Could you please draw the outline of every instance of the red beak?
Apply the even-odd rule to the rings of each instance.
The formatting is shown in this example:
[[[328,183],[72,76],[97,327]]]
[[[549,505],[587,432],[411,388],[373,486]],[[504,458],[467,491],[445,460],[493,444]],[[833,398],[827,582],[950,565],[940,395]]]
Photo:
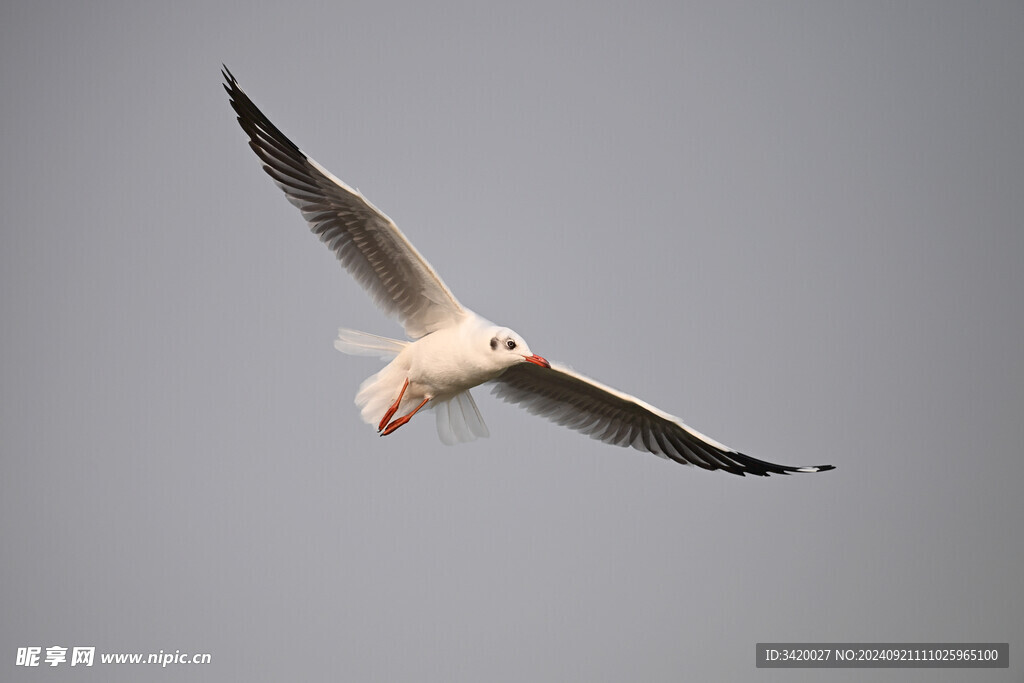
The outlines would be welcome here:
[[[545,368],[551,368],[550,364],[547,360],[542,357],[535,354],[530,356],[524,356],[524,359],[529,362]]]

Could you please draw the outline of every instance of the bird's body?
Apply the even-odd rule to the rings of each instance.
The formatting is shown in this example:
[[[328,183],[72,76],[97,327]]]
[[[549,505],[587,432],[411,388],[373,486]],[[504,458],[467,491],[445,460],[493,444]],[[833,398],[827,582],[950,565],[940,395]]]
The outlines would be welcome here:
[[[444,415],[450,422],[461,420],[467,428],[438,426],[439,436],[448,444],[489,435],[469,390],[473,387],[494,380],[512,365],[528,358],[543,365],[546,361],[533,355],[525,344],[510,330],[498,327],[465,308],[465,312],[455,324],[439,329],[409,343],[343,329],[335,343],[336,349],[349,354],[371,353],[390,361],[381,371],[367,379],[360,388],[356,401],[364,421],[384,429],[387,425],[380,425],[380,417],[398,400],[394,414],[405,415],[425,400],[438,406],[454,401],[456,412],[438,411],[440,421]],[[506,348],[510,340],[516,344],[515,350]]]
[[[391,434],[423,409],[435,410],[439,438],[448,445],[489,435],[469,389],[493,381],[496,395],[539,415],[610,444],[633,447],[684,464],[741,475],[825,471],[833,466],[792,467],[761,461],[738,452],[690,428],[679,419],[629,395],[603,385],[534,354],[524,340],[512,330],[494,324],[463,307],[424,258],[389,219],[360,194],[303,153],[251,102],[225,67],[226,91],[256,154],[264,161],[264,168],[324,242],[384,311],[400,319],[410,342],[342,329],[334,346],[348,354],[375,355],[388,362],[384,368],[363,382],[355,399],[364,420],[384,435]]]
[[[475,315],[467,315],[456,325],[435,331],[407,345],[391,364],[401,369],[409,379],[408,394],[414,397],[426,397],[443,400],[483,383],[493,380],[512,364],[496,361],[488,346],[475,343],[485,331],[487,321]]]

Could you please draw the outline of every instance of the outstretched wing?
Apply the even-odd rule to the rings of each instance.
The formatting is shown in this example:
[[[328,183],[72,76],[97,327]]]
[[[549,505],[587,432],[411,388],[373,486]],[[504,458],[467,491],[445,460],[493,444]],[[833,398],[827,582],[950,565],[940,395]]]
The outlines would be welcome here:
[[[283,191],[290,202],[300,210],[314,232],[335,253],[342,264],[368,292],[380,308],[399,319],[409,337],[415,339],[453,324],[465,315],[465,311],[434,270],[389,218],[361,195],[305,154],[264,115],[241,89],[233,75],[224,67],[225,87],[242,128],[250,138],[250,145],[263,162],[263,168]]]
[[[708,470],[721,469],[740,476],[747,474],[762,476],[803,472],[816,472],[834,469],[831,465],[800,467],[785,466],[762,461],[742,454],[690,428],[680,420],[634,397],[610,388],[554,363],[549,369],[530,363],[520,363],[506,370],[496,381],[493,393],[507,402],[517,403],[530,412],[610,444],[646,451],[683,464],[695,465]]]

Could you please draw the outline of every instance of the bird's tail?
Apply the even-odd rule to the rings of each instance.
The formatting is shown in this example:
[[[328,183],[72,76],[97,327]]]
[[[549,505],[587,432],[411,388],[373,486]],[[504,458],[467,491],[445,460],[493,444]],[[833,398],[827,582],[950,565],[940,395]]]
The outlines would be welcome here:
[[[466,390],[454,396],[432,401],[428,407],[436,410],[438,435],[443,443],[450,445],[489,436],[489,432],[470,392]],[[368,424],[377,425],[380,419],[399,396],[403,382],[408,379],[408,359],[402,362],[392,362],[362,383],[355,399],[363,420]],[[387,361],[393,361],[410,343],[358,331],[341,328],[334,346],[341,352],[353,355],[375,356]],[[402,416],[414,408],[420,399],[405,395],[395,413]]]
[[[374,356],[386,361],[390,361],[399,355],[409,342],[402,341],[344,328],[339,328],[339,334],[334,343],[335,348],[344,353],[351,355]]]
[[[445,401],[438,402],[434,407],[436,415],[436,426],[440,440],[447,445],[471,441],[479,437],[484,438],[489,437],[489,431],[477,406],[469,390],[466,390]]]
[[[399,395],[402,384],[408,373],[408,367],[399,367],[397,363],[392,362],[410,343],[341,327],[338,336],[334,343],[335,349],[350,355],[373,356],[389,362],[386,366],[363,382],[354,402],[360,409],[362,419],[368,424],[377,425],[381,418]],[[415,407],[410,397],[406,396],[397,410],[397,415],[403,415]]]

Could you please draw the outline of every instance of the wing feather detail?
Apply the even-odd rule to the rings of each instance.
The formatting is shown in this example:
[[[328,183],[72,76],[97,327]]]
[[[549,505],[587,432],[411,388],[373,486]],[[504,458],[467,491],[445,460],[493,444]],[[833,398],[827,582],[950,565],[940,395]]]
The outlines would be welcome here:
[[[376,305],[400,321],[410,338],[415,339],[457,322],[467,313],[430,265],[389,218],[369,202],[363,195],[340,180],[305,154],[269,120],[241,89],[233,75],[224,67],[225,87],[240,125],[250,139],[249,145],[263,163],[263,168],[292,204],[299,209],[315,234],[335,253],[341,264],[370,295]]]
[[[734,450],[687,426],[680,420],[634,397],[601,384],[554,362],[549,369],[529,363],[520,363],[508,369],[495,380],[493,394],[507,402],[518,404],[530,412],[609,444],[649,452],[682,464],[693,465],[709,470],[721,470],[741,476],[816,472],[834,469],[831,465],[796,467],[776,464],[756,459]]]

